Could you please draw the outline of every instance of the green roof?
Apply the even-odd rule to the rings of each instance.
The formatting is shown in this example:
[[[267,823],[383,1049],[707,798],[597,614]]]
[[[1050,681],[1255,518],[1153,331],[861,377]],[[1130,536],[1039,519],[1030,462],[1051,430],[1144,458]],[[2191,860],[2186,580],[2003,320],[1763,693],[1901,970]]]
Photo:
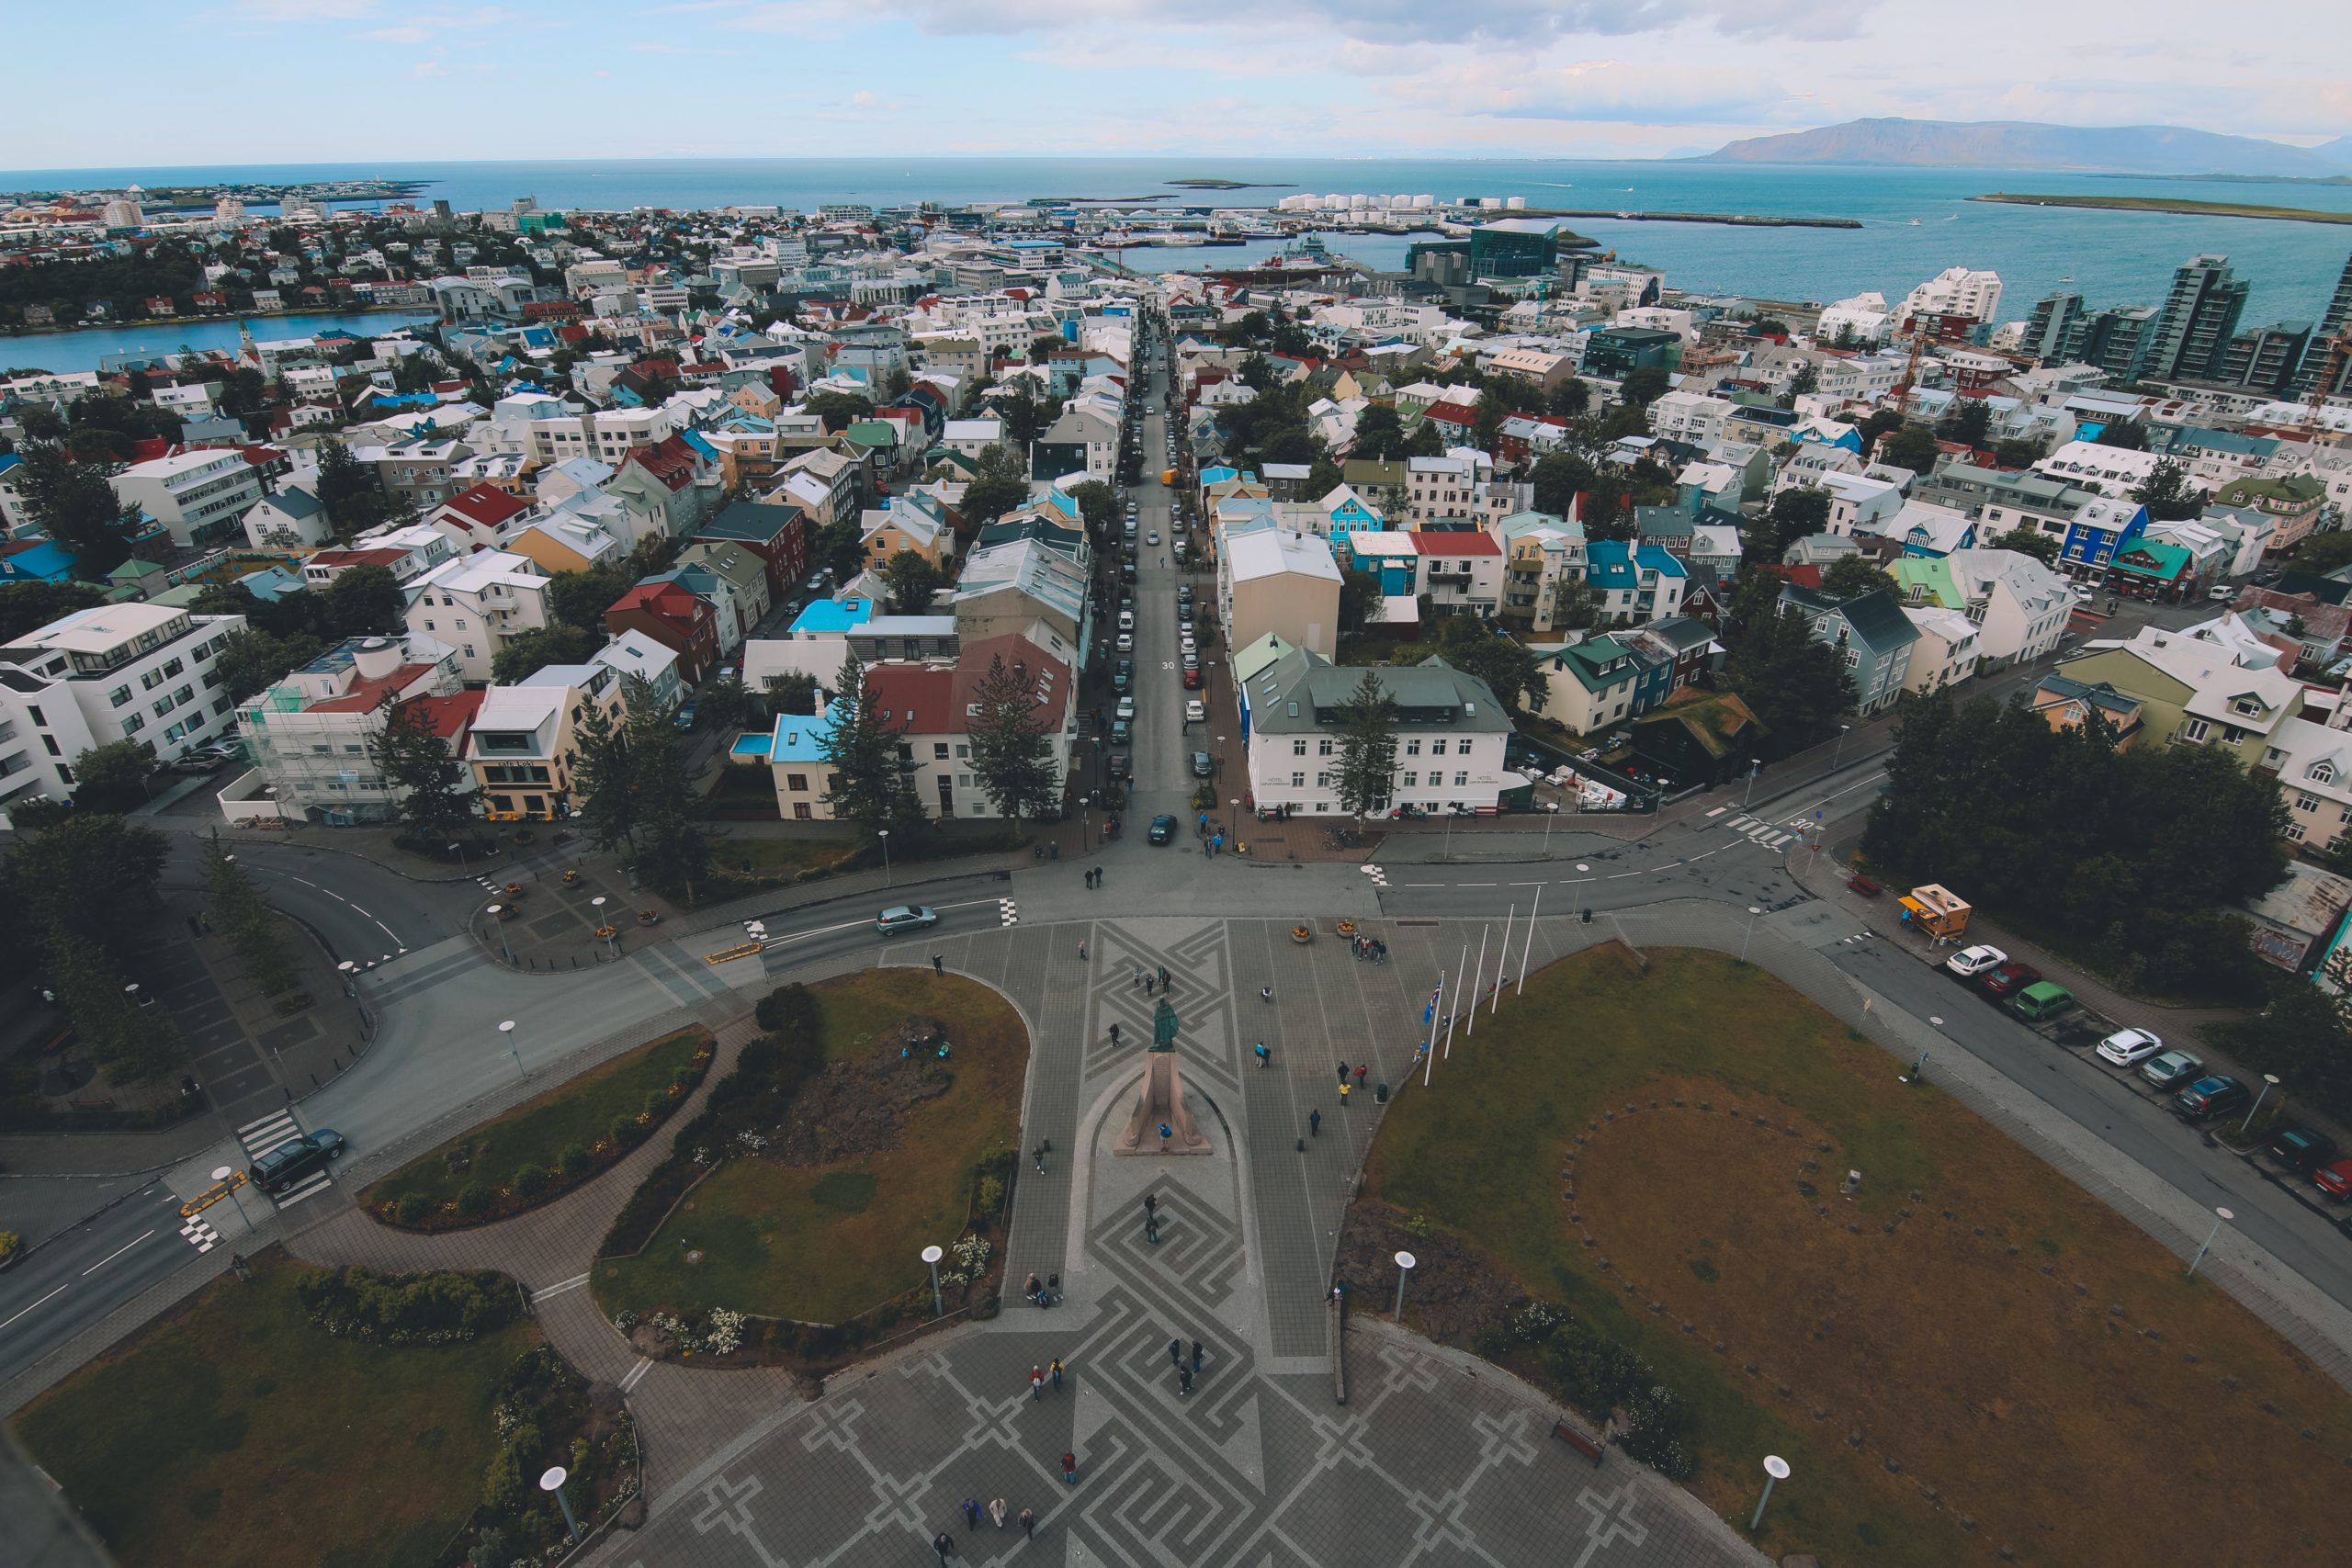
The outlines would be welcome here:
[[[2114,567],[2117,571],[2168,581],[2177,580],[2190,563],[2190,552],[2183,547],[2142,537],[2115,558]],[[2136,558],[2143,556],[2149,558],[2144,563]]]
[[[1955,582],[1949,559],[1904,557],[1888,562],[1888,569],[1904,592],[1901,596],[1905,604],[1917,603],[1912,591],[1920,587],[1940,607],[1957,610],[1966,609],[1965,598]]]
[[[1602,635],[1561,650],[1554,656],[1555,666],[1574,675],[1588,691],[1599,692],[1631,682],[1642,672],[1632,660],[1628,649],[1612,637]],[[1613,662],[1619,667],[1604,673]]]

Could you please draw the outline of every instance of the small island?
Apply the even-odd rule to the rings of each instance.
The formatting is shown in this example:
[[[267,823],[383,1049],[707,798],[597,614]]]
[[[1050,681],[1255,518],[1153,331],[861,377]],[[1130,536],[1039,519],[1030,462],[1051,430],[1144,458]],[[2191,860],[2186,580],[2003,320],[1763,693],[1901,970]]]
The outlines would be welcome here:
[[[1164,182],[1168,186],[1196,190],[1238,190],[1260,188],[1275,189],[1294,188],[1287,184],[1269,182],[1245,182],[1221,178],[1179,178]]]
[[[2002,193],[1981,194],[1968,198],[1974,201],[2022,205],[2192,216],[2226,217],[2256,220],[2339,224],[2352,223],[2352,212],[2241,203],[2174,198],[2081,195]]]

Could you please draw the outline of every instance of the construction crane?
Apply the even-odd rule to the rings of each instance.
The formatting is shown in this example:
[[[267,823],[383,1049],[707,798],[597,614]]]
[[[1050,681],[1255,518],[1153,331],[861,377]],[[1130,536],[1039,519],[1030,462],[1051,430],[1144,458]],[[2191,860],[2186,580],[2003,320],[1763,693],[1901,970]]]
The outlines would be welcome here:
[[[2321,413],[2333,389],[2336,386],[2347,357],[2352,355],[2352,326],[2347,326],[2335,337],[2317,346],[2324,349],[2325,355],[2320,373],[2315,378],[2301,423],[2304,429],[2315,432],[2319,428]]]
[[[1917,380],[1920,363],[1928,335],[1924,317],[1916,322],[1904,375],[1898,385],[1895,411],[1907,423],[1909,403]]]

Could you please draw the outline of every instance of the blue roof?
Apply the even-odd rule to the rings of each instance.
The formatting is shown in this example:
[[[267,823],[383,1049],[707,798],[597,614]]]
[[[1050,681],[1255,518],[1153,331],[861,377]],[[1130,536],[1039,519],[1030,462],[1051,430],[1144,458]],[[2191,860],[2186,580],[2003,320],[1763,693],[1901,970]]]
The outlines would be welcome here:
[[[830,708],[816,716],[782,715],[775,719],[768,757],[771,763],[801,763],[814,765],[823,762],[822,744],[832,726],[832,715]]]
[[[1632,589],[1638,586],[1640,570],[1656,571],[1662,578],[1686,578],[1688,573],[1684,564],[1660,547],[1647,545],[1634,547],[1624,541],[1606,540],[1592,543],[1588,549],[1588,581],[1598,589]]]
[[[793,633],[808,632],[816,633],[833,632],[845,633],[865,625],[873,615],[873,601],[861,597],[845,600],[822,599],[813,602],[802,610],[790,627]]]
[[[0,582],[34,581],[64,581],[72,577],[76,558],[74,553],[46,538],[32,541],[0,555]]]
[[[5,472],[22,462],[22,457],[15,452],[0,456],[0,472]]]

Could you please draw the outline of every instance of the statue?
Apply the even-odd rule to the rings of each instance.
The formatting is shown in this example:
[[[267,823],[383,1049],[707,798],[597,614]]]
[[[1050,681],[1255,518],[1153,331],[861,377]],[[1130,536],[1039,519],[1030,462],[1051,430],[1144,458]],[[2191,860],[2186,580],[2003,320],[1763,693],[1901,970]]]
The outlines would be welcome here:
[[[1164,996],[1158,1004],[1153,1021],[1153,1043],[1147,1051],[1145,1070],[1131,1120],[1112,1150],[1116,1155],[1205,1155],[1211,1152],[1208,1141],[1196,1126],[1185,1105],[1174,1043],[1181,1021]]]

